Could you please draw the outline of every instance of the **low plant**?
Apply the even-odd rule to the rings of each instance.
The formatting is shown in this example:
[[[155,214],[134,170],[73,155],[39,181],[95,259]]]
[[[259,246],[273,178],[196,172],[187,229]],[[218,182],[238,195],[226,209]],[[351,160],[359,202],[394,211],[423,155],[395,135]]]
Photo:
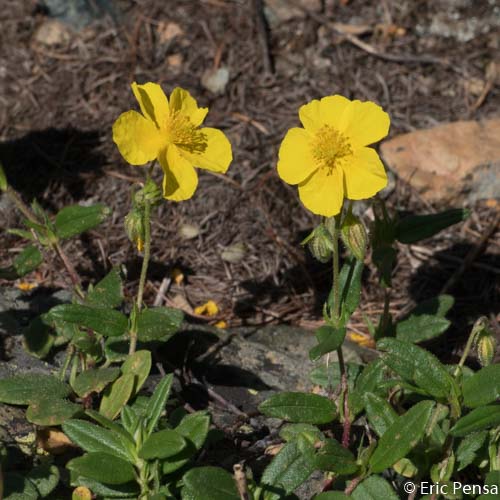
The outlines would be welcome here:
[[[151,251],[151,211],[164,199],[178,201],[189,199],[197,188],[197,167],[224,174],[232,159],[231,145],[221,131],[201,126],[207,112],[184,89],[175,89],[168,100],[158,84],[131,85],[142,112],[124,112],[113,125],[113,138],[125,160],[134,165],[147,165],[145,182],[132,192],[132,206],[124,222],[127,235],[144,257],[136,297],[127,304],[123,295],[122,270],[114,267],[99,283],[85,287],[62,247],[62,241],[98,225],[110,211],[103,206],[63,208],[53,219],[35,202],[28,208],[0,172],[0,188],[10,196],[24,215],[26,229],[10,231],[31,243],[1,276],[16,279],[36,268],[44,258],[60,260],[72,282],[72,303],[57,305],[33,321],[25,332],[25,345],[32,354],[43,358],[52,349],[66,344],[66,355],[58,375],[20,374],[0,381],[0,402],[27,407],[26,419],[40,427],[61,426],[65,436],[84,453],[66,462],[74,499],[119,498],[205,500],[276,500],[288,498],[317,470],[325,475],[314,499],[396,499],[406,494],[415,499],[418,486],[424,498],[471,498],[477,491],[468,491],[467,486],[481,483],[480,498],[496,498],[500,484],[500,367],[492,362],[497,347],[486,317],[477,320],[458,364],[446,365],[420,344],[445,333],[451,322],[445,317],[455,301],[448,295],[434,296],[408,310],[405,316],[396,320],[390,313],[390,287],[399,247],[425,239],[470,216],[466,209],[402,217],[390,214],[378,194],[387,184],[386,172],[375,150],[369,146],[388,134],[390,118],[377,104],[332,96],[310,102],[298,110],[302,128],[290,128],[281,145],[277,172],[284,181],[297,187],[304,206],[322,219],[303,243],[321,263],[332,263],[332,287],[323,308],[324,324],[314,332],[318,343],[308,353],[315,365],[310,380],[318,389],[315,393],[285,392],[275,394],[260,405],[262,414],[283,420],[276,454],[259,477],[239,462],[232,473],[216,466],[193,467],[193,461],[209,436],[210,418],[206,412],[188,413],[168,402],[174,375],[164,375],[149,398],[141,391],[153,365],[150,342],[166,342],[182,326],[183,314],[167,307],[145,307],[143,297]],[[345,362],[343,347],[350,320],[360,303],[365,264],[371,261],[377,271],[385,299],[378,323],[366,320],[375,359],[365,365]],[[49,460],[41,461],[25,478],[15,473],[5,482],[6,499],[48,497],[55,491],[61,475],[58,467]],[[355,213],[355,201],[372,199],[373,220],[369,229]],[[465,364],[472,349],[477,353],[482,368],[474,370]],[[161,187],[152,179],[156,161],[164,173]],[[442,487],[425,496],[424,485]],[[8,455],[2,450],[3,466],[9,471]]]

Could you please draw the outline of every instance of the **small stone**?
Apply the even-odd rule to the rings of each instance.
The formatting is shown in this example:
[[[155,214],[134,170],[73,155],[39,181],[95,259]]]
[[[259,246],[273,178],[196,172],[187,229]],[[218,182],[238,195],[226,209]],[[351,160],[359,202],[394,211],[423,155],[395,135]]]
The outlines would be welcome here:
[[[181,36],[185,33],[180,26],[180,25],[174,22],[160,22],[157,27],[157,32],[160,42],[164,43],[168,42],[176,37]]]
[[[407,182],[420,192],[425,199],[431,202],[444,202],[462,200],[466,196],[469,201],[500,197],[500,118],[481,121],[461,121],[443,125],[398,136],[383,143],[380,149],[383,159],[399,178]]]
[[[47,19],[39,26],[34,35],[34,40],[39,43],[48,46],[52,46],[63,45],[69,42],[71,38],[71,35],[69,30],[62,22],[51,19]]]
[[[201,84],[208,90],[214,94],[223,94],[229,81],[229,71],[227,67],[224,66],[217,69],[210,69],[204,72],[201,78]]]
[[[265,7],[264,9],[266,17],[271,25],[276,25],[282,22],[286,22],[292,19],[297,18],[302,19],[306,17],[306,11],[316,12],[320,12],[322,7],[322,0],[299,0],[295,3],[299,6],[291,6],[289,0],[265,0]]]

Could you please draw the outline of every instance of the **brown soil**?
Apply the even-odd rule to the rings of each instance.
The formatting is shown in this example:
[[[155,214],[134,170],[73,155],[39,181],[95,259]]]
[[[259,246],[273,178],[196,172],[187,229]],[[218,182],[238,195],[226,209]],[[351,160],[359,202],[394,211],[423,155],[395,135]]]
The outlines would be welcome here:
[[[35,196],[51,213],[73,202],[106,202],[113,210],[113,217],[67,249],[86,281],[94,281],[114,264],[126,263],[131,293],[136,285],[139,258],[125,236],[121,223],[129,207],[131,186],[144,173],[123,163],[111,139],[111,125],[121,112],[135,107],[130,82],[159,81],[168,93],[177,85],[189,89],[210,111],[207,124],[222,128],[232,140],[235,156],[227,177],[202,174],[196,196],[186,203],[163,203],[154,221],[153,264],[145,300],[152,301],[163,278],[176,266],[184,270],[186,283],[170,287],[168,296],[183,295],[194,306],[213,298],[221,307],[221,316],[231,324],[285,321],[313,325],[320,317],[320,308],[331,272],[313,262],[298,244],[316,222],[300,205],[295,190],[281,182],[275,173],[276,152],[287,128],[298,124],[297,108],[308,100],[335,93],[380,103],[392,117],[391,135],[460,119],[480,119],[498,114],[500,90],[495,84],[481,101],[469,82],[485,79],[486,69],[498,51],[499,27],[494,24],[494,4],[485,0],[385,2],[362,0],[324,2],[324,10],[265,27],[261,1],[215,0],[124,0],[116,2],[121,11],[116,21],[107,16],[54,47],[37,42],[35,33],[47,19],[33,1],[3,0],[0,16],[0,154],[10,180],[28,201]],[[394,313],[401,313],[411,303],[439,292],[491,224],[498,206],[482,203],[475,207],[473,218],[414,249],[401,249],[392,292]],[[457,297],[456,331],[460,333],[481,313],[495,314],[495,280],[499,273],[500,236],[492,235],[450,292]],[[440,208],[427,206],[408,186],[398,180],[388,202],[395,210],[424,212]],[[215,96],[201,85],[201,75],[208,69],[224,64],[230,69],[230,81],[223,95]],[[368,269],[362,310],[375,320],[381,309],[382,297],[372,268]],[[448,37],[432,28],[437,18],[455,8],[464,26]],[[2,234],[0,261],[7,263],[22,248],[20,239]],[[245,257],[235,264],[220,258],[225,247],[238,243],[246,245]],[[48,285],[62,283],[58,269],[45,268],[36,278]],[[177,24],[184,34],[162,42],[161,31],[169,21]],[[198,237],[184,240],[178,232],[184,224],[199,227]],[[483,29],[467,42],[467,24],[474,17]],[[12,211],[4,210],[0,218],[13,227],[20,221]],[[365,25],[364,34],[346,34],[342,25]],[[360,314],[352,328],[366,333]]]

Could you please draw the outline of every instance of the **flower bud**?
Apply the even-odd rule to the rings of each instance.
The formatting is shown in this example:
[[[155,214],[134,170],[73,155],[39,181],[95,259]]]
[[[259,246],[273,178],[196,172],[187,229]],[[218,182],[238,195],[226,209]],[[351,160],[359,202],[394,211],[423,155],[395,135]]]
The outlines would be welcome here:
[[[8,186],[7,178],[1,162],[0,163],[0,191],[6,191]]]
[[[474,341],[480,363],[483,366],[488,366],[493,360],[496,351],[497,343],[492,331],[489,329],[487,318],[481,316],[475,324],[473,328],[473,333],[475,330],[475,339]]]
[[[343,220],[341,228],[341,237],[343,242],[353,255],[357,259],[361,261],[364,260],[365,255],[368,242],[367,232],[361,220],[350,211]]]
[[[124,223],[125,229],[127,234],[129,238],[137,247],[138,251],[142,251],[145,234],[144,222],[142,210],[134,206],[125,218]]]
[[[160,202],[162,198],[161,190],[160,189],[155,182],[148,178],[143,188],[136,192],[134,196],[134,203],[142,207],[147,200],[152,206]]]
[[[333,244],[332,239],[330,234],[323,224],[318,225],[308,237],[302,241],[301,245],[307,244],[311,253],[315,259],[323,263],[327,262],[332,258]]]

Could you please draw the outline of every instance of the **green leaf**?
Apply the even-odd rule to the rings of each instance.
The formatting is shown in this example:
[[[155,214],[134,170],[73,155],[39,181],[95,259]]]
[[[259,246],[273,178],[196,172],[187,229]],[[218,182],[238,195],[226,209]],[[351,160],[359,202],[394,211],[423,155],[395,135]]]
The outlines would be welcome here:
[[[71,391],[69,386],[53,376],[39,373],[29,373],[27,374],[17,375],[4,379],[0,380],[0,401],[4,403],[19,405],[26,405],[39,400],[45,395],[49,394],[54,398],[63,398],[68,395]]]
[[[88,292],[86,299],[86,304],[93,307],[112,308],[118,307],[123,301],[123,285],[119,269],[114,267],[92,290]]]
[[[314,497],[314,500],[349,500],[350,497],[346,496],[344,493],[337,491],[330,491],[328,492],[324,492],[319,494]]]
[[[115,498],[121,500],[128,498],[132,498],[136,499],[139,498],[140,491],[136,482],[130,482],[120,485],[105,485],[92,479],[79,476],[76,480],[72,482],[72,486],[83,486],[89,488],[93,494],[98,496],[98,498],[110,499]]]
[[[127,403],[133,392],[135,384],[135,376],[132,374],[125,374],[114,381],[112,385],[107,387],[103,395],[100,406],[99,412],[106,417],[110,419],[116,418],[125,404]]]
[[[81,406],[64,399],[57,399],[51,395],[43,396],[43,398],[31,403],[26,412],[26,417],[28,421],[37,425],[46,426],[53,426],[62,424],[65,421],[77,415],[83,411]]]
[[[345,328],[335,328],[328,325],[324,325],[317,330],[316,334],[319,344],[312,348],[309,352],[309,356],[312,361],[319,359],[322,356],[338,349],[342,344],[345,338],[346,330]]]
[[[128,462],[109,453],[93,452],[71,460],[67,463],[66,467],[76,474],[90,478],[105,484],[117,485],[124,484],[135,479],[134,467]]]
[[[85,451],[90,452],[98,452],[109,453],[117,457],[133,463],[136,457],[130,452],[129,443],[124,443],[119,435],[115,435],[112,431],[95,425],[87,421],[76,419],[65,421],[62,426],[64,432],[71,440]]]
[[[355,473],[359,468],[356,462],[354,455],[347,449],[342,446],[339,442],[334,439],[328,439],[323,442],[316,455],[314,461],[316,468],[328,472],[332,472],[339,475],[349,475]]]
[[[264,487],[264,500],[277,500],[283,498],[291,493],[299,486],[306,481],[315,469],[314,452],[314,448],[310,445],[303,447],[296,441],[285,444],[264,471],[261,481],[261,486]]]
[[[482,431],[480,432],[476,432],[465,436],[458,446],[456,452],[457,472],[461,471],[469,465],[476,459],[477,453],[483,445],[488,435],[488,431]]]
[[[37,500],[39,497],[39,493],[33,483],[27,478],[15,473],[8,473],[5,478],[3,500]]]
[[[8,188],[8,183],[4,168],[2,163],[0,160],[0,191],[6,191]]]
[[[98,204],[91,206],[85,206],[75,205],[66,207],[59,211],[55,219],[55,225],[57,236],[62,239],[69,238],[96,227],[104,221],[107,216],[111,213],[110,209],[102,204]]]
[[[414,406],[403,415],[398,417],[390,427],[386,431],[380,439],[376,449],[370,459],[370,467],[373,472],[381,472],[406,456],[410,450],[416,446],[423,436],[434,405],[434,401],[421,401]]]
[[[330,361],[329,364],[323,363],[311,370],[310,377],[311,382],[324,388],[328,388],[330,387],[334,388],[341,383],[341,372],[339,363]],[[356,380],[364,366],[354,363],[346,363],[346,368],[349,388],[353,389]]]
[[[124,375],[133,375],[135,382],[132,394],[137,394],[137,393],[143,385],[147,378],[151,369],[152,361],[151,352],[147,350],[140,350],[129,356],[128,357],[121,367],[121,370]]]
[[[389,403],[384,399],[372,393],[365,393],[364,396],[366,413],[371,426],[374,430],[376,434],[380,437],[391,427],[397,419],[398,415]]]
[[[132,435],[127,432],[122,426],[115,422],[114,422],[96,411],[92,410],[87,410],[86,413],[89,416],[104,427],[112,431],[117,435],[121,436],[123,442],[129,442],[129,445],[135,446],[135,442],[133,439]]]
[[[147,460],[159,458],[166,458],[175,455],[187,446],[184,438],[174,430],[166,429],[154,433],[149,436],[143,444],[139,452],[140,457]]]
[[[199,412],[186,415],[174,430],[186,440],[186,447],[179,453],[170,457],[163,462],[162,468],[163,474],[168,474],[178,469],[187,463],[202,447],[208,435],[210,423],[210,416],[204,412]]]
[[[498,499],[499,494],[500,490],[500,471],[496,470],[488,472],[485,479],[483,488],[484,494],[480,495],[476,500],[493,500]]]
[[[134,435],[139,425],[140,421],[139,417],[136,412],[131,406],[125,405],[121,411],[121,417],[120,421],[123,426],[129,434]]]
[[[23,331],[24,339],[23,345],[28,352],[34,356],[42,359],[47,356],[54,344],[56,336],[53,333],[51,328],[43,322],[39,315],[32,320],[27,328]]]
[[[430,315],[410,315],[407,319],[399,321],[396,326],[396,336],[398,339],[414,343],[417,343],[429,340],[438,336],[445,332],[451,324],[449,320],[441,317]]]
[[[177,309],[166,307],[158,307],[142,310],[138,317],[138,340],[142,342],[159,341],[165,341],[172,337],[180,328],[184,318],[183,312]]]
[[[182,500],[239,500],[240,498],[235,482],[231,474],[220,468],[208,466],[190,469],[183,477],[184,488],[182,490]]]
[[[155,428],[164,409],[168,399],[173,381],[173,374],[168,374],[158,383],[148,403],[146,414],[147,416],[147,434],[149,435]]]
[[[463,382],[463,392],[464,404],[469,407],[473,408],[485,405],[492,402],[497,401],[500,397],[500,364],[494,364],[485,367]]]
[[[55,489],[59,482],[60,474],[58,467],[48,463],[44,463],[33,468],[27,473],[27,477],[35,486],[42,498],[46,497]]]
[[[471,210],[460,208],[462,209],[451,209],[436,214],[420,215],[414,215],[408,216],[400,220],[396,226],[396,238],[400,243],[407,244],[411,244],[433,236],[442,230],[450,226],[465,220],[470,216]]]
[[[355,500],[399,500],[399,498],[392,487],[386,480],[379,476],[373,475],[362,481],[354,490],[351,495],[351,498]]]
[[[288,424],[283,426],[280,431],[279,436],[284,440],[288,442],[296,440],[300,438],[305,439],[312,444],[314,444],[319,441],[323,440],[323,434],[316,426],[309,424]]]
[[[485,406],[477,408],[458,420],[450,431],[451,435],[460,437],[465,436],[471,433],[494,427],[500,424],[500,406],[493,405],[489,406]]]
[[[317,424],[325,424],[334,420],[336,413],[336,409],[334,403],[325,397],[314,394],[294,392],[283,392],[272,396],[259,406],[259,410],[266,416],[280,418],[293,422]]]
[[[79,374],[76,378],[73,384],[73,389],[77,395],[83,398],[94,392],[99,393],[110,383],[117,379],[120,373],[120,369],[115,367],[105,368],[89,369]]]
[[[78,304],[62,304],[51,309],[48,314],[49,318],[56,321],[58,320],[90,329],[106,337],[111,336],[119,336],[125,334],[128,326],[128,320],[126,316],[119,312],[112,309],[99,309]]]
[[[354,391],[350,391],[349,398],[349,405],[351,410],[354,415],[358,414],[364,407],[364,394],[369,392],[377,394],[383,394],[385,390],[382,385],[385,379],[384,371],[386,370],[384,363],[380,358],[369,363],[363,370],[356,380]]]
[[[436,357],[427,351],[413,344],[398,339],[390,338],[384,338],[377,343],[377,348],[388,352],[382,358],[384,363],[395,372],[404,380],[415,383],[419,387],[429,394],[437,398],[448,399],[457,395],[458,390],[453,379],[446,369],[439,361]]]
[[[354,257],[349,257],[343,266],[339,274],[340,302],[341,320],[341,324],[345,325],[352,314],[359,305],[361,290],[361,280],[364,263]],[[333,289],[328,298],[328,304],[331,311],[335,310]]]
[[[14,260],[13,266],[17,275],[17,277],[21,277],[31,272],[37,268],[43,261],[43,257],[37,247],[33,245],[28,245]]]

